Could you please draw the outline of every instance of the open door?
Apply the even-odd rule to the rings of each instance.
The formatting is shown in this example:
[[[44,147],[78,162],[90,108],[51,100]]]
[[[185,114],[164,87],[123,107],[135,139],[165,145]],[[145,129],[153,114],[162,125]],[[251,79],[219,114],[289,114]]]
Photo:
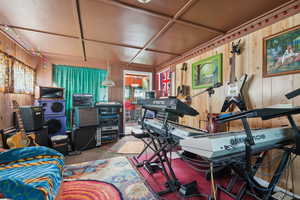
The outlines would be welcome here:
[[[142,112],[141,106],[137,105],[137,100],[145,98],[145,92],[147,91],[151,91],[152,89],[152,73],[150,72],[131,71],[125,70],[123,75],[124,81],[123,92],[124,96],[123,100],[124,110],[124,114],[125,134],[126,132],[126,127],[129,127],[136,126],[138,122],[138,120],[141,116]]]

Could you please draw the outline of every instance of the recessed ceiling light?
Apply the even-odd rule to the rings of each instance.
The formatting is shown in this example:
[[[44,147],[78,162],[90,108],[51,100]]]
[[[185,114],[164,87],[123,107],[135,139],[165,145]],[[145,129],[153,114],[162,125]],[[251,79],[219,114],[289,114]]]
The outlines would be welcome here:
[[[148,3],[152,0],[137,0],[138,2],[143,3]]]

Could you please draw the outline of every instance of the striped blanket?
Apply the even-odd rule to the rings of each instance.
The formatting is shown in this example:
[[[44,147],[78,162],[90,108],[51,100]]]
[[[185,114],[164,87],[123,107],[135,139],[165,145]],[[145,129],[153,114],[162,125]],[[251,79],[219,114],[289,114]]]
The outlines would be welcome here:
[[[0,154],[0,192],[4,197],[16,200],[53,200],[58,193],[62,180],[62,172],[64,164],[63,155],[54,150],[44,147],[37,146],[33,147],[17,148]]]

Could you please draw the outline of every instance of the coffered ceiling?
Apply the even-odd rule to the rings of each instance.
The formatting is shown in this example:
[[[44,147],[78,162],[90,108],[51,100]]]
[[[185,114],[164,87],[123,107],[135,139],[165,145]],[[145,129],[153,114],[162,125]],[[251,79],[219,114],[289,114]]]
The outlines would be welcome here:
[[[12,0],[0,0],[0,27],[9,34],[14,31],[15,40],[25,40],[25,48],[41,52],[44,56],[59,57],[76,60],[81,59],[85,61],[93,60],[128,63],[126,64],[136,63],[146,65],[157,66],[174,58],[195,47],[217,36],[222,35],[234,28],[291,0],[161,0],[153,0],[149,3],[145,4],[140,3],[136,0]]]

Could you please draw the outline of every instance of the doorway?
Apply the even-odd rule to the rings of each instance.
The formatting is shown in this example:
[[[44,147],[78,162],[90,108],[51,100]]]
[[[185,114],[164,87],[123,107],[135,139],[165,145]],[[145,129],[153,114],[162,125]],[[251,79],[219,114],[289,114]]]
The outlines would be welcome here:
[[[123,87],[123,91],[124,119],[125,129],[125,133],[131,130],[126,130],[130,127],[133,127],[138,125],[138,118],[139,120],[142,114],[142,110],[141,106],[137,104],[137,100],[145,98],[145,92],[153,90],[152,89],[152,73],[150,72],[142,72],[138,71],[124,70],[123,77],[124,82]]]

